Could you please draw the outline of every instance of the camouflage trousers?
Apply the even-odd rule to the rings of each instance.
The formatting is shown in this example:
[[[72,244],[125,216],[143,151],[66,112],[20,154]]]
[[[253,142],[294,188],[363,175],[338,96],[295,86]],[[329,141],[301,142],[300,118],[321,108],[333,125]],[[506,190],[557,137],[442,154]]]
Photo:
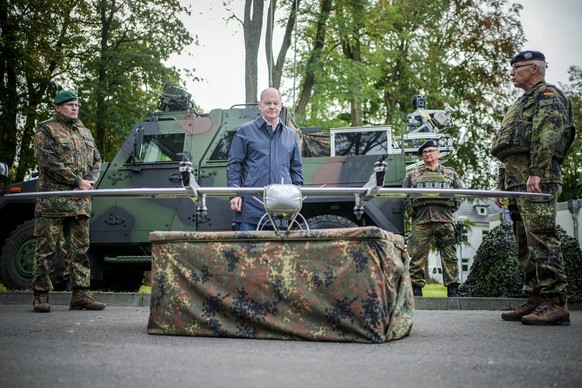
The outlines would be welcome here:
[[[525,273],[524,292],[528,295],[557,294],[566,292],[567,280],[563,258],[561,251],[560,240],[557,234],[556,217],[556,200],[561,189],[561,185],[553,184],[542,184],[542,192],[553,194],[551,199],[510,199],[509,208],[513,222],[513,228],[517,244],[518,258]],[[512,190],[519,191],[526,191],[526,186],[518,186]]]
[[[432,240],[435,239],[437,248],[439,249],[443,271],[443,280],[445,287],[454,284],[460,284],[459,275],[459,268],[456,255],[455,236],[455,230],[453,224],[448,222],[428,222],[430,223],[416,224],[412,224],[412,231],[408,243],[407,250],[411,258],[410,273],[412,284],[422,287],[426,284],[425,277],[425,266]]]
[[[86,215],[77,217],[36,217],[35,222],[35,234],[37,238],[37,244],[33,266],[33,277],[32,281],[33,287],[39,287],[49,290],[53,289],[51,278],[55,270],[55,260],[59,252],[59,246],[64,258],[65,264],[64,277],[69,283],[72,288],[90,288],[90,265],[87,253],[90,244],[89,235],[89,219]]]

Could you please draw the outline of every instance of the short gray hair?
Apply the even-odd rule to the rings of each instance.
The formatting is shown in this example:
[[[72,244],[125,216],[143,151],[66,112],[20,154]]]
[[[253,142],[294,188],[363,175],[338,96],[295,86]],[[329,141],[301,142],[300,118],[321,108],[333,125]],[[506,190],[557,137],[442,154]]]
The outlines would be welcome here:
[[[531,61],[538,66],[539,70],[541,76],[545,77],[547,65],[546,61],[538,60]]]

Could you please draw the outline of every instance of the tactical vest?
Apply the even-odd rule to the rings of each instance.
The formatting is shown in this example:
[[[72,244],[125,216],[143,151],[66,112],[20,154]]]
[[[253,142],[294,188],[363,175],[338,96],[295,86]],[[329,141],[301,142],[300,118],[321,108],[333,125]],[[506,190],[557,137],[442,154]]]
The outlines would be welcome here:
[[[437,171],[424,171],[420,176],[413,184],[413,188],[443,189],[454,189],[452,182],[443,174]],[[448,207],[456,207],[456,202],[449,198],[434,197],[436,198],[412,198],[411,203],[413,208],[421,206],[434,205]]]
[[[511,106],[505,116],[502,122],[500,131],[495,135],[491,152],[492,155],[502,161],[506,156],[520,153],[529,152],[533,125],[532,121],[526,121],[523,116],[523,111],[527,100],[524,96]],[[574,124],[571,104],[565,95],[558,89],[552,85],[548,85],[535,97],[536,103],[541,93],[546,93],[546,92],[558,94],[566,103],[566,121],[560,141],[557,146],[553,157],[561,164],[567,155],[569,149],[575,138],[575,128]]]

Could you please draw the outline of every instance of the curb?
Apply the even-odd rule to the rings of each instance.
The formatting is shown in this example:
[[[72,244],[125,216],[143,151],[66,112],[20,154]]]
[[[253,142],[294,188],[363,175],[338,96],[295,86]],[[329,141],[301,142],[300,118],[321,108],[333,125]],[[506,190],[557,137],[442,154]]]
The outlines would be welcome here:
[[[98,300],[109,306],[125,306],[150,307],[151,294],[133,293],[123,293],[101,292],[93,291],[89,293]],[[32,305],[33,295],[33,291],[9,291],[7,292],[0,292],[0,304],[19,305]],[[69,305],[72,292],[51,292],[49,301],[51,305]]]
[[[435,297],[417,297],[415,300],[415,310],[504,310],[513,309],[528,300],[524,298],[497,298],[475,297],[457,297],[453,298]],[[151,294],[135,293],[122,293],[104,292],[92,291],[91,295],[110,306],[125,306],[146,307],[150,306]],[[32,305],[33,291],[7,291],[5,292],[0,292],[0,304],[11,305]],[[71,297],[71,292],[50,292],[50,303],[56,305],[68,305]],[[570,310],[582,310],[582,303],[573,303],[568,305]]]

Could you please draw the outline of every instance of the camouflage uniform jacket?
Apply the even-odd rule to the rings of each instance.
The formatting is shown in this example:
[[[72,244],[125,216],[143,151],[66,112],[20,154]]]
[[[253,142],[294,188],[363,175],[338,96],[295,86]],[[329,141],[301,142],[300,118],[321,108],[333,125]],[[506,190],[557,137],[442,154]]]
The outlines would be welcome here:
[[[545,82],[541,81],[532,88],[524,93],[521,98],[512,105],[507,112],[502,122],[502,127],[497,136],[509,127],[513,133],[521,129],[521,142],[527,146],[511,148],[502,155],[495,156],[503,163],[500,167],[496,185],[497,189],[506,190],[526,185],[529,176],[537,176],[541,178],[541,183],[547,183],[562,184],[562,176],[560,164],[554,156],[563,135],[564,127],[570,118],[567,117],[570,109],[570,102],[553,86],[549,87]]]
[[[408,212],[412,217],[412,224],[422,224],[430,222],[453,222],[453,213],[458,210],[461,203],[461,199],[433,198],[420,199],[408,198],[405,201],[405,205]],[[462,182],[454,169],[440,165],[433,171],[423,165],[419,168],[409,173],[404,179],[402,187],[407,188],[413,188],[418,187],[423,175],[429,173],[440,173],[451,188],[455,189],[459,189],[463,188]]]
[[[412,224],[422,224],[430,222],[453,222],[453,213],[456,212],[461,204],[461,200],[457,198],[406,198],[405,203],[406,209],[412,217]],[[423,175],[430,173],[438,173],[442,175],[448,187],[455,189],[462,189],[463,185],[459,176],[454,169],[439,164],[436,169],[432,170],[424,165],[406,175],[401,187],[408,188],[413,188],[418,187]]]
[[[39,173],[37,184],[37,191],[49,191],[72,190],[79,186],[82,179],[94,181],[99,177],[101,160],[100,156],[91,133],[80,120],[67,118],[57,112],[54,118],[38,124],[34,140],[34,147]],[[91,198],[39,198],[36,202],[35,212],[37,216],[54,217],[64,217],[82,215],[90,216],[91,208]]]

